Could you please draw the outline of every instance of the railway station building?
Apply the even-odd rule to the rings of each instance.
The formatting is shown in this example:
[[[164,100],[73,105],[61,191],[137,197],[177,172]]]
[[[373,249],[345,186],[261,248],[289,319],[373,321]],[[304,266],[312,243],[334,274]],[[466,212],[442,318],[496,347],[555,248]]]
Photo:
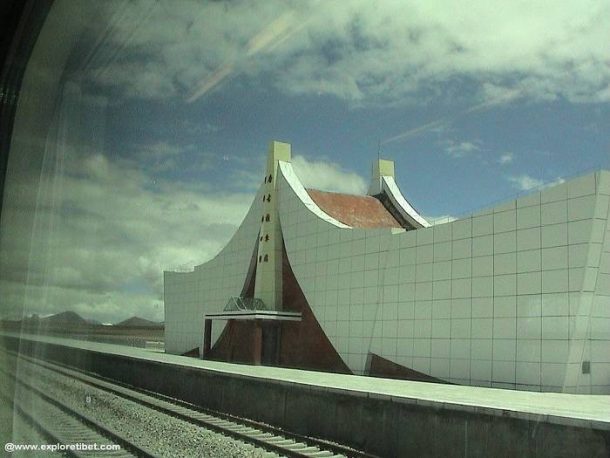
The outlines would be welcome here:
[[[358,196],[304,188],[291,166],[290,144],[272,141],[259,191],[238,231],[216,257],[188,272],[164,272],[166,352],[177,354],[196,354],[206,359],[415,380],[538,391],[610,394],[610,172],[604,170],[579,177],[451,222],[431,225],[414,208],[397,187],[393,162],[382,159],[374,162],[368,195]]]

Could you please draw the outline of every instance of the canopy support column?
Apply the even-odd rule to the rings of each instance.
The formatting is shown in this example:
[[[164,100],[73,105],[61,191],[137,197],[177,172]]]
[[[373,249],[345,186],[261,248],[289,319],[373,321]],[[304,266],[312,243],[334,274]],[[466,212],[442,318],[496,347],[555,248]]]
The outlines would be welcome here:
[[[207,317],[204,321],[204,334],[202,354],[202,359],[206,359],[209,355],[211,348],[212,321],[212,319],[207,319]]]

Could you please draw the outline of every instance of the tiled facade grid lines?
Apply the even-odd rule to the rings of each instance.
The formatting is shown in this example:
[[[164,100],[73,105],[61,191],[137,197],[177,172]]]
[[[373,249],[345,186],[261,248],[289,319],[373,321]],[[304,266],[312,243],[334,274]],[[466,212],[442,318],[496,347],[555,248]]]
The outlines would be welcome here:
[[[539,244],[540,248],[539,250],[541,275],[540,276],[540,293],[541,303],[540,314],[540,318],[539,343],[539,351],[538,370],[539,374],[538,378],[541,388],[543,381],[543,359],[542,338],[543,334],[542,311],[543,276],[542,271],[542,251],[543,245],[542,234],[542,230],[540,230],[539,235]],[[539,207],[540,213],[540,227],[542,227],[542,196],[541,199],[541,203]]]
[[[516,299],[516,295],[518,291],[517,280],[516,272],[517,272],[516,260],[517,244],[516,238],[517,218],[516,203],[515,206],[514,214],[515,248],[515,262],[514,266],[515,274],[515,291],[514,318],[515,322],[514,343],[514,355],[515,355],[513,359],[514,363],[514,383],[517,384],[517,322],[517,313],[516,306],[517,308]]]
[[[347,355],[351,366],[361,372],[363,356],[373,349],[397,363],[460,383],[482,383],[491,386],[557,389],[579,383],[581,379],[565,369],[586,358],[590,348],[576,344],[574,348],[581,356],[569,358],[573,337],[592,338],[591,308],[587,309],[586,301],[596,299],[603,277],[599,275],[602,257],[590,246],[600,244],[599,252],[606,251],[610,237],[607,218],[599,224],[592,220],[601,215],[598,202],[583,198],[592,195],[589,182],[582,180],[574,185],[568,183],[548,192],[538,193],[455,222],[406,233],[395,234],[374,230],[332,229],[300,201],[288,182],[285,201],[289,207],[286,243],[297,278],[303,279],[303,291],[311,302],[312,309],[335,346]],[[181,320],[191,314],[201,300],[201,281],[217,272],[209,265],[181,281],[175,296],[187,307],[180,311]],[[239,261],[231,255],[231,259],[215,258],[227,278],[218,287],[205,293],[215,307],[220,306],[226,285],[238,282]],[[179,325],[181,346],[192,339],[195,331]],[[586,309],[588,313],[586,329],[579,326],[578,335],[572,335],[572,329]],[[342,294],[347,287],[351,292],[360,289],[360,299]],[[578,310],[585,289],[592,294]],[[524,208],[532,208],[527,213],[518,211]],[[394,245],[399,253],[390,254]],[[607,332],[597,324],[600,334]]]
[[[605,221],[604,228],[602,243],[602,251],[610,243],[609,234],[609,228],[608,222],[609,218],[607,217]],[[589,334],[588,338],[589,346],[591,341],[591,331],[592,319],[591,317],[593,309],[593,303],[589,312],[589,317],[587,329]],[[590,389],[594,388],[593,387],[593,378],[595,369],[594,365],[590,363],[591,370],[590,379]],[[598,289],[598,283],[600,272],[600,267],[598,263],[598,265],[594,291],[597,293]],[[610,200],[609,202],[606,215],[608,216],[610,209]],[[583,347],[583,356],[585,351]],[[592,355],[589,355],[591,361],[591,358]],[[600,263],[601,261],[601,255],[600,257]],[[610,332],[607,329],[606,332]],[[594,293],[593,300],[595,297]],[[606,340],[607,344],[609,342]]]

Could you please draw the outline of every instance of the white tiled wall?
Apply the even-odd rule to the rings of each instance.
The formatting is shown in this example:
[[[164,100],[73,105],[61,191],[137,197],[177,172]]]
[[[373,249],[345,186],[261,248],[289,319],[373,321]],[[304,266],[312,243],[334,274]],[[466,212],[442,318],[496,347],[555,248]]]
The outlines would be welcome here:
[[[610,393],[610,241],[610,228],[607,224],[610,180],[608,171],[570,181],[458,221],[419,230],[394,234],[388,229],[369,230],[341,228],[316,216],[298,197],[298,183],[281,180],[280,218],[288,255],[295,274],[316,316],[335,347],[355,373],[364,373],[367,353],[374,352],[399,364],[457,383],[536,390]],[[591,361],[591,375],[582,374],[582,361]]]
[[[203,314],[222,311],[231,296],[238,296],[243,288],[260,227],[262,192],[262,186],[243,222],[233,237],[217,256],[208,262],[195,267],[193,272],[182,273],[172,272],[165,272],[164,279],[165,323],[165,347],[167,352],[179,354],[200,346],[203,338]],[[212,345],[218,338],[226,322],[214,321],[212,328]]]
[[[607,222],[610,198],[610,173],[603,172],[579,178],[457,221],[420,230],[397,233],[388,229],[350,229],[322,212],[307,196],[288,165],[282,162],[279,175],[280,221],[288,256],[300,286],[327,336],[352,370],[363,374],[369,352],[374,352],[397,363],[455,383],[533,390],[610,393],[610,227]],[[260,226],[261,196],[257,196],[246,218],[229,244],[212,260],[195,268],[192,273],[165,273],[166,349],[178,354],[201,345],[203,313],[222,310],[229,297],[241,292]],[[582,374],[582,361],[590,361],[591,374]],[[217,338],[224,324],[215,322],[213,340]]]

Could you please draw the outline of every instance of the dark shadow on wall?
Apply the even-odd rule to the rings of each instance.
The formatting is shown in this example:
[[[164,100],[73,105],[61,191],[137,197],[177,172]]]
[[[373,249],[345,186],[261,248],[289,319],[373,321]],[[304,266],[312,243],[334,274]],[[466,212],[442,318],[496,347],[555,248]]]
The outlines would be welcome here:
[[[373,377],[408,380],[413,381],[429,382],[446,384],[450,384],[450,383],[395,363],[374,353],[369,353],[367,360],[366,374]]]
[[[283,290],[282,301],[284,310],[302,313],[302,321],[298,322],[285,321],[281,322],[260,322],[263,338],[263,347],[266,347],[267,335],[280,344],[271,350],[263,348],[263,355],[256,355],[254,350],[261,347],[256,345],[257,334],[256,323],[252,321],[230,320],[225,326],[218,340],[211,350],[208,359],[236,363],[255,364],[258,359],[262,364],[292,368],[350,374],[352,373],[333,346],[315,317],[295,276],[283,245],[282,250],[282,270]],[[447,382],[395,363],[374,353],[369,353],[364,374],[375,377],[449,384]],[[242,297],[254,297],[257,260],[257,241],[249,268],[247,277],[242,290]],[[193,349],[192,356],[198,356],[198,349]]]
[[[263,341],[265,335],[276,335],[279,347],[274,355],[263,355],[262,359],[265,364],[294,368],[352,374],[350,370],[334,348],[317,321],[292,270],[283,244],[282,249],[282,269],[283,289],[282,302],[285,310],[302,313],[302,321],[298,322],[285,321],[278,324],[270,322],[261,323],[263,330]],[[240,321],[234,320],[227,323],[220,337],[211,350],[209,359],[238,363],[255,364],[255,354],[256,324],[252,321]],[[249,275],[242,291],[245,297],[252,297],[254,290],[255,270]],[[256,266],[256,250],[253,255],[254,266]],[[273,331],[273,326],[280,326],[277,331]]]
[[[286,322],[282,325],[281,334],[280,360],[279,365],[283,366],[351,374],[352,373],[333,346],[316,319],[293,272],[283,243],[282,249],[283,263],[282,267],[283,285],[283,303],[286,310],[300,312],[302,316],[302,322]]]

